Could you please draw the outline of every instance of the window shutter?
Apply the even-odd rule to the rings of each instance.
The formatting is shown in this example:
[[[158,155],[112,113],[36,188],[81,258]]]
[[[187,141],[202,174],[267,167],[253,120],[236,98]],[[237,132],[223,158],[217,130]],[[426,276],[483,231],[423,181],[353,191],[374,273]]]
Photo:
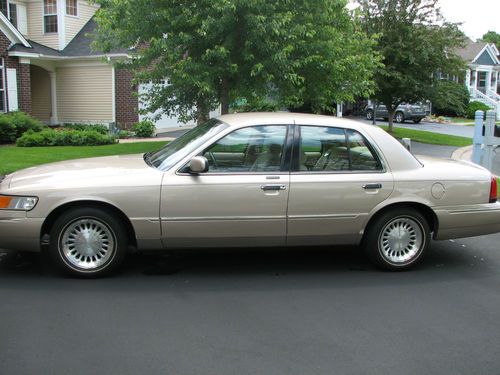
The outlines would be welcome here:
[[[19,110],[18,101],[17,75],[16,69],[7,68],[7,82],[8,100],[8,104],[9,112],[15,111]]]
[[[26,6],[19,3],[17,5],[17,17],[18,29],[23,35],[27,35],[28,33],[27,12]]]

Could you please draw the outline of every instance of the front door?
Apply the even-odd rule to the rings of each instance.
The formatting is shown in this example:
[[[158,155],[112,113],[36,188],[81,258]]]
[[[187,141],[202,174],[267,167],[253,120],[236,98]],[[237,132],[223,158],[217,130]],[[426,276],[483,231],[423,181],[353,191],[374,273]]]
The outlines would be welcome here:
[[[286,243],[286,213],[289,189],[289,170],[285,162],[287,131],[287,125],[268,125],[247,127],[235,130],[209,146],[200,154],[209,160],[209,172],[197,175],[179,172],[166,178],[162,187],[161,219],[162,227],[162,239],[165,247],[187,247],[280,246]]]
[[[364,137],[357,131],[341,128],[312,126],[299,126],[299,149],[294,156],[294,165],[291,175],[288,214],[288,244],[293,245],[353,244],[358,242],[363,225],[368,215],[379,203],[388,198],[393,189],[393,178],[391,173],[384,168],[380,159]]]

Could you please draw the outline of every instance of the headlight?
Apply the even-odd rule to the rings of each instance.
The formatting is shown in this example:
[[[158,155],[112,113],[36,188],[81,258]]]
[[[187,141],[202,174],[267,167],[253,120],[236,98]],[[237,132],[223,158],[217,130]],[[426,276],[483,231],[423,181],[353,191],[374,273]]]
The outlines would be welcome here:
[[[38,197],[28,197],[14,196],[0,195],[0,210],[10,210],[29,211],[34,208],[38,201]]]

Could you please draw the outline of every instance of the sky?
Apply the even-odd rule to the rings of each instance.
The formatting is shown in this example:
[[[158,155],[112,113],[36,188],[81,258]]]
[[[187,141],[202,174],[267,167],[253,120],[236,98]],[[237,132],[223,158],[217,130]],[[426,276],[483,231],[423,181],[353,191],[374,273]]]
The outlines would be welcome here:
[[[454,22],[463,22],[461,29],[467,36],[474,40],[482,37],[489,30],[500,33],[500,0],[439,0],[442,14],[447,21]]]

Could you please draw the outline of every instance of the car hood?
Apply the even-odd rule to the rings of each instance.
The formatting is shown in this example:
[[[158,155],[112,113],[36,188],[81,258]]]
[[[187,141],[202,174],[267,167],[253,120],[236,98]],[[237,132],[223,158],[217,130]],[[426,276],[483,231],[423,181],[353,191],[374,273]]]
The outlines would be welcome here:
[[[111,185],[124,178],[128,180],[140,181],[142,175],[156,173],[160,174],[161,172],[147,165],[143,158],[142,154],[124,155],[103,157],[71,160],[47,164],[26,169],[16,172],[9,176],[10,178],[9,189],[26,188],[30,188],[37,189],[47,187],[52,188],[69,187],[76,186],[81,187],[88,186]]]

